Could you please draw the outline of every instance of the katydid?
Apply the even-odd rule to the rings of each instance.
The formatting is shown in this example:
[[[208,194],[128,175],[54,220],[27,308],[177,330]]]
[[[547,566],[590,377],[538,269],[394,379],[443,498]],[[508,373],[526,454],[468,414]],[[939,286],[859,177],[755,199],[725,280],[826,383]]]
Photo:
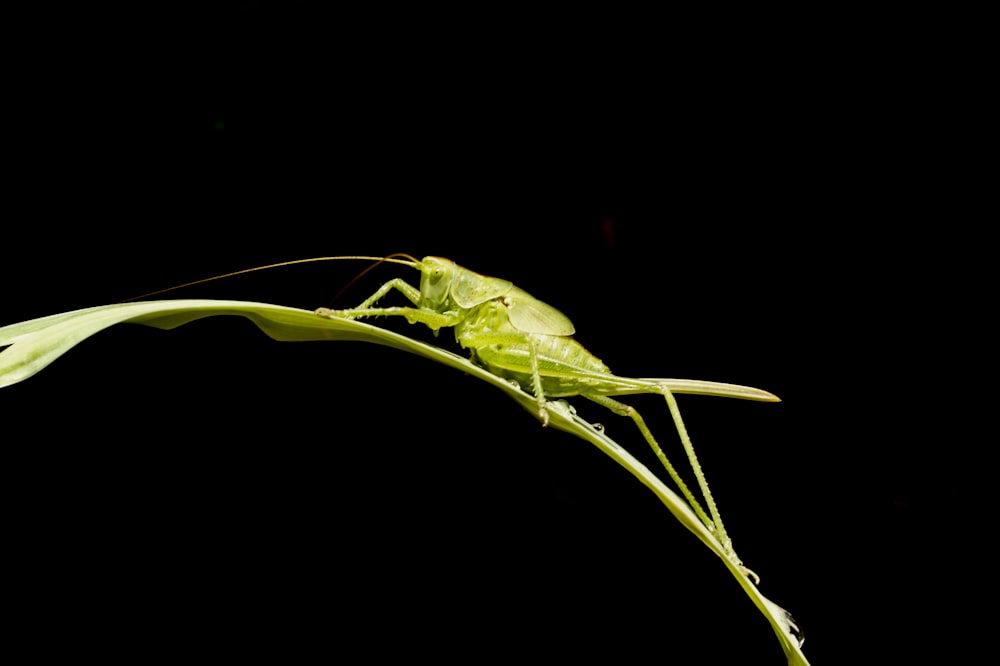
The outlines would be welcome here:
[[[531,391],[537,402],[537,415],[543,426],[548,424],[547,399],[581,395],[618,415],[630,417],[703,524],[714,533],[731,559],[751,578],[758,578],[737,559],[675,401],[673,392],[732,397],[760,401],[779,401],[776,396],[760,389],[710,381],[623,377],[613,374],[607,366],[571,337],[576,329],[567,316],[504,279],[478,274],[445,258],[429,256],[420,261],[405,254],[386,257],[351,256],[302,259],[248,269],[196,281],[136,297],[131,300],[226,277],[291,264],[340,259],[368,260],[395,263],[418,269],[421,273],[419,290],[399,277],[385,282],[377,291],[355,308],[337,310],[318,308],[316,314],[323,317],[353,319],[386,316],[402,316],[410,323],[422,323],[437,334],[441,328],[454,328],[457,342],[471,353],[472,360],[492,373]],[[611,397],[639,393],[660,394],[665,399],[708,510],[707,514],[662,450],[637,410]],[[400,292],[414,307],[375,307],[392,289]]]
[[[429,256],[421,260],[389,260],[421,270],[419,290],[399,277],[384,283],[377,291],[355,308],[340,310],[321,308],[316,311],[321,317],[363,318],[385,316],[402,316],[410,323],[422,323],[436,333],[442,328],[453,327],[457,342],[471,353],[472,360],[490,372],[530,390],[538,402],[538,417],[544,426],[548,424],[547,399],[579,395],[632,420],[703,523],[715,533],[729,555],[736,557],[680,414],[673,392],[709,394],[763,401],[779,401],[772,393],[749,387],[714,382],[621,377],[612,373],[607,366],[571,337],[576,329],[566,315],[503,279],[478,274],[445,258]],[[706,513],[677,472],[636,410],[610,396],[651,392],[664,396],[710,514]],[[415,307],[375,307],[392,289],[401,292]]]

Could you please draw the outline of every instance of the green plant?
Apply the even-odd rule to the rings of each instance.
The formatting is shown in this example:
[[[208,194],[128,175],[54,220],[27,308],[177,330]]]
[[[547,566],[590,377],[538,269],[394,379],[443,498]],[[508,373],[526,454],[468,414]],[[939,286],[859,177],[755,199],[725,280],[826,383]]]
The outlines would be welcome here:
[[[348,319],[318,317],[314,312],[263,303],[207,300],[169,300],[117,304],[84,309],[19,323],[0,328],[0,365],[0,388],[31,377],[82,340],[112,325],[128,322],[168,329],[205,317],[220,315],[237,315],[249,319],[271,337],[281,341],[326,340],[354,340],[389,346],[439,362],[490,383],[513,399],[531,414],[538,414],[538,403],[535,397],[459,356],[390,331]],[[549,402],[549,425],[572,434],[593,444],[627,470],[654,493],[678,520],[720,558],[746,593],[770,623],[791,665],[809,664],[802,653],[798,631],[788,613],[763,596],[723,545],[698,517],[686,501],[669,488],[645,466],[596,427],[579,417],[566,401]]]

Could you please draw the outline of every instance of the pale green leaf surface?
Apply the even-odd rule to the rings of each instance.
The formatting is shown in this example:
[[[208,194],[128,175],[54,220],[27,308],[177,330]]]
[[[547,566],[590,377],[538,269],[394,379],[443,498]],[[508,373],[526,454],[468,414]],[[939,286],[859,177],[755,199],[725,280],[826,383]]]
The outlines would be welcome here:
[[[497,387],[537,418],[537,403],[534,397],[453,353],[362,322],[320,317],[311,311],[254,302],[185,299],[141,302],[101,306],[45,317],[0,328],[0,361],[0,387],[14,384],[32,376],[84,339],[114,324],[129,322],[170,329],[207,316],[236,315],[248,318],[272,338],[282,341],[328,340],[354,340],[384,345],[420,355],[475,376]],[[787,613],[763,596],[739,566],[728,557],[722,545],[705,527],[685,502],[646,467],[602,432],[578,416],[564,400],[550,403],[550,425],[590,442],[626,469],[657,495],[674,516],[720,558],[773,627],[791,666],[808,666],[792,630]],[[657,379],[675,392],[705,394],[754,399],[774,399],[770,394],[754,389],[702,381]]]

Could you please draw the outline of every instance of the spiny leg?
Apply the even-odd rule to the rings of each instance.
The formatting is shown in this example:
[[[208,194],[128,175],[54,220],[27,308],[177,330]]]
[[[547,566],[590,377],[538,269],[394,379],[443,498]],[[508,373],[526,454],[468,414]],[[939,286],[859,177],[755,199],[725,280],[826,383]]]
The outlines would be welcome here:
[[[635,408],[605,396],[589,394],[581,394],[586,398],[607,408],[617,415],[629,417],[633,420],[652,449],[701,521],[710,529],[715,530],[713,522],[706,513],[668,459],[656,441],[640,414]]]
[[[662,393],[667,403],[683,446],[688,457],[701,491],[711,514],[717,538],[723,546],[727,553],[732,553],[732,545],[725,529],[719,512],[712,495],[688,434],[675,399],[671,391],[665,387],[661,387]]]
[[[547,427],[549,422],[548,412],[544,395],[539,368],[536,346],[528,335],[529,351],[533,385],[533,392],[536,398],[539,410],[538,414],[543,427]]]
[[[401,278],[395,278],[383,284],[374,294],[352,310],[363,310],[370,309],[372,305],[378,301],[388,293],[391,289],[395,289],[401,292],[409,301],[415,305],[419,304],[420,296],[420,291]]]
[[[536,342],[530,334],[499,332],[491,332],[483,333],[466,329],[458,334],[459,343],[465,348],[473,350],[475,356],[489,368],[491,362],[483,358],[488,356],[495,361],[502,358],[508,361],[513,360],[506,352],[500,350],[507,346],[523,350],[527,346],[528,366],[524,366],[523,359],[519,354],[516,358],[517,371],[531,375],[532,390],[538,405],[538,417],[544,427],[549,423],[547,403],[543,389]],[[506,368],[511,370],[511,363],[505,363]]]
[[[325,318],[345,318],[349,319],[384,316],[404,316],[410,324],[420,323],[425,325],[436,333],[441,328],[453,326],[459,321],[457,317],[424,309],[404,307],[374,308],[358,308],[344,310],[331,310],[327,308],[319,308],[314,313]]]
[[[435,331],[442,327],[454,326],[455,318],[429,310],[418,308],[401,307],[375,308],[371,307],[393,289],[400,291],[412,304],[417,305],[420,300],[420,291],[401,278],[396,278],[386,282],[372,295],[355,308],[340,310],[334,310],[327,308],[319,308],[314,312],[320,316],[327,318],[334,318],[338,317],[351,319],[367,317],[390,316],[404,316],[410,324],[420,322]]]

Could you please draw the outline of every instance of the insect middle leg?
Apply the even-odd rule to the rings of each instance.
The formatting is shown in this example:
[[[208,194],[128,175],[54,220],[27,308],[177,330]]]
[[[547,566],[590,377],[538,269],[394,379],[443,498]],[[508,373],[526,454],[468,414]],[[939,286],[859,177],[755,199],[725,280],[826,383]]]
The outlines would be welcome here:
[[[532,391],[538,406],[538,417],[544,427],[548,427],[549,417],[539,363],[538,345],[531,334],[517,333],[487,333],[475,332],[466,327],[457,334],[458,342],[465,348],[472,349],[476,358],[492,373],[504,376],[503,370],[516,370],[519,374],[524,373],[530,375]],[[527,367],[523,364],[527,356]]]

